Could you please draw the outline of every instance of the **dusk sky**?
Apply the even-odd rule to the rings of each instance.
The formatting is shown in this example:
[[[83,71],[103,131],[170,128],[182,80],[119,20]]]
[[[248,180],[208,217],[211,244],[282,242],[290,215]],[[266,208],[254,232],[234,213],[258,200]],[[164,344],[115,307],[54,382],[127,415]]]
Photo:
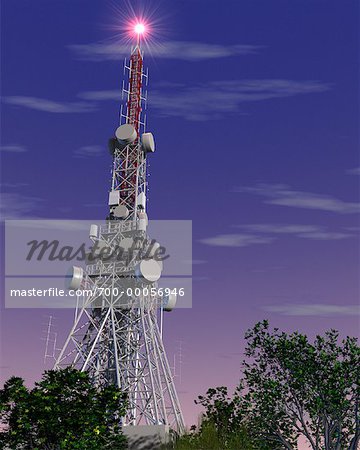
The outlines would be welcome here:
[[[149,219],[192,219],[193,229],[193,308],[176,310],[166,316],[165,342],[171,364],[176,355],[177,386],[187,425],[194,424],[201,409],[192,401],[210,387],[227,384],[232,390],[240,378],[245,331],[259,321],[268,318],[271,324],[289,332],[298,330],[312,336],[334,327],[344,335],[359,335],[359,174],[359,20],[357,0],[179,0],[135,2],[86,0],[2,0],[1,29],[1,219],[26,218],[102,219],[106,217],[111,161],[106,144],[118,125],[124,60],[132,46],[121,31],[129,18],[144,13],[154,31],[145,50],[145,66],[149,68],[148,130],[154,132],[157,148],[149,164]],[[24,377],[29,385],[44,371],[44,332],[49,314],[53,314],[60,347],[74,319],[72,310],[5,309],[1,307],[1,381],[14,374]],[[179,364],[179,345],[182,349],[181,371]]]

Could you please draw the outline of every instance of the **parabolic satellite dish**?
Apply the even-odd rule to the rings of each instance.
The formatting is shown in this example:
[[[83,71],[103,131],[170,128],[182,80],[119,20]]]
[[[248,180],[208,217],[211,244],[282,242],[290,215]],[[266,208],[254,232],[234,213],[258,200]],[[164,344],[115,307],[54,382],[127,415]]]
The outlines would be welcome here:
[[[146,280],[151,283],[158,281],[161,275],[161,268],[157,261],[151,259],[149,260],[142,260],[138,267],[138,275],[142,277]]]
[[[118,218],[124,219],[128,217],[129,213],[129,212],[128,208],[124,205],[119,205],[115,207],[114,212],[114,216]]]
[[[164,311],[170,312],[171,311],[175,308],[177,301],[177,295],[172,293],[170,293],[164,297],[163,303],[163,307]]]
[[[76,290],[80,288],[84,273],[82,267],[72,266],[69,270],[66,277],[67,283],[67,288],[70,290]]]
[[[115,134],[117,139],[118,139],[119,143],[125,146],[135,141],[137,137],[137,133],[135,128],[130,124],[124,124],[120,126],[116,130]]]
[[[142,146],[145,153],[153,153],[155,150],[155,143],[154,138],[152,133],[148,132],[149,133],[143,133],[142,136],[141,141],[142,139]]]

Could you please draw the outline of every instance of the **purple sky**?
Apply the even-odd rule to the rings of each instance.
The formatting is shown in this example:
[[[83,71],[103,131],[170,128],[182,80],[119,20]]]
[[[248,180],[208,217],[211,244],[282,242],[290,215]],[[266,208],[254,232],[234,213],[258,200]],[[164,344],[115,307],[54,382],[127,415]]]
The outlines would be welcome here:
[[[358,50],[358,4],[349,0],[256,0],[233,1],[193,0],[173,0],[169,2],[147,2],[159,32],[144,57],[150,71],[148,127],[155,135],[158,151],[150,158],[150,219],[192,219],[193,225],[194,288],[192,309],[175,311],[167,316],[165,334],[170,360],[182,342],[183,363],[177,383],[187,423],[192,424],[200,411],[192,401],[208,388],[217,385],[234,386],[239,380],[245,330],[264,317],[285,331],[299,330],[312,336],[334,326],[343,334],[359,334],[359,253]],[[106,217],[110,162],[106,140],[112,136],[117,125],[123,59],[129,48],[117,40],[117,25],[122,23],[128,7],[125,2],[2,0],[1,76],[2,80],[1,157],[2,216],[6,218],[40,217],[89,219]],[[17,373],[31,383],[43,370],[44,343],[41,339],[49,313],[54,315],[60,345],[72,322],[72,311],[1,310],[2,379]]]

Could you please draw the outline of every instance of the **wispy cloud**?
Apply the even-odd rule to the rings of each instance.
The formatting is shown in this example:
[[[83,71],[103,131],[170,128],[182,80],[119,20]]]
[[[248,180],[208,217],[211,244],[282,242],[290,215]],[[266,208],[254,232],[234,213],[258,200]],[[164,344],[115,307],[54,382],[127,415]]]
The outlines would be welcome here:
[[[1,184],[0,182],[0,187],[1,191],[4,191],[10,189],[15,189],[22,188],[29,185],[28,183],[21,183],[23,182],[16,183],[2,182]]]
[[[24,146],[17,144],[10,144],[6,145],[0,145],[0,152],[18,153],[22,153],[27,152],[27,148],[24,147]]]
[[[279,305],[267,306],[263,308],[266,311],[276,313],[286,316],[355,316],[360,313],[360,305],[343,305],[321,304],[315,304],[309,303],[307,304],[293,304]]]
[[[275,235],[292,235],[301,238],[316,240],[336,240],[349,238],[354,236],[354,234],[340,231],[330,231],[322,226],[314,225],[292,224],[249,224],[245,225],[240,225],[236,227],[255,233]]]
[[[156,111],[160,117],[179,117],[192,121],[216,120],[230,114],[238,113],[247,114],[240,109],[243,104],[279,98],[285,98],[300,95],[325,92],[332,87],[328,84],[315,81],[299,81],[279,79],[265,79],[261,80],[234,80],[214,81],[206,83],[195,83],[191,86],[180,83],[160,83],[151,90],[149,96],[149,106]],[[120,89],[107,90],[87,91],[78,93],[79,101],[71,102],[60,102],[41,98],[26,96],[8,96],[3,98],[4,103],[12,105],[50,113],[88,113],[96,110],[98,102],[105,101],[119,101],[121,97]]]
[[[191,265],[200,265],[205,264],[209,261],[198,259],[187,259],[182,261],[184,264]]]
[[[11,219],[19,219],[24,217],[28,217],[33,215],[40,209],[43,200],[39,198],[30,196],[23,195],[16,193],[11,193],[5,192],[0,194],[0,216],[2,220]]]
[[[297,237],[315,240],[340,240],[349,238],[354,236],[353,234],[338,232],[324,231],[320,230],[316,232],[311,232],[300,234],[297,235]]]
[[[347,171],[348,174],[353,175],[360,175],[360,167],[356,167],[356,168],[351,169]]]
[[[274,237],[261,236],[245,234],[222,234],[213,237],[205,238],[200,240],[201,243],[212,246],[223,247],[245,247],[256,244],[268,244],[274,241]]]
[[[260,184],[254,187],[241,187],[235,188],[234,192],[255,194],[265,198],[265,203],[270,204],[291,207],[310,209],[326,211],[344,214],[355,213],[360,212],[360,204],[355,202],[347,202],[331,196],[320,194],[294,190],[290,187],[286,185],[276,184]]]
[[[270,266],[259,268],[249,268],[249,271],[253,273],[264,273],[276,271],[283,271],[288,269],[288,266],[280,265],[278,266]]]
[[[263,101],[278,98],[283,98],[306,94],[324,92],[331,88],[329,84],[313,81],[299,81],[279,79],[265,79],[261,80],[234,80],[214,81],[206,83],[196,83],[190,86],[180,83],[160,83],[151,90],[149,96],[149,105],[162,117],[179,117],[192,121],[202,121],[210,119],[214,120],[222,117],[227,114],[239,113],[241,105],[250,102]],[[97,109],[97,103],[103,101],[118,101],[121,97],[120,89],[89,91],[79,93],[78,97],[82,100],[73,102],[60,102],[41,98],[26,96],[8,96],[3,98],[4,103],[50,113],[88,113]]]
[[[99,202],[97,203],[89,203],[83,204],[84,207],[89,208],[101,208],[99,207],[105,208],[103,207],[107,205],[103,203],[105,202]]]
[[[154,86],[149,93],[149,106],[157,111],[161,117],[180,117],[192,121],[200,121],[220,118],[225,114],[239,112],[241,105],[250,102],[262,101],[277,98],[291,97],[297,95],[325,92],[331,88],[329,84],[313,81],[299,81],[279,79],[264,79],[262,80],[234,80],[214,81],[207,83],[198,83],[191,86],[183,84],[162,83]],[[81,99],[94,101],[119,100],[121,91],[117,90],[88,91],[78,94]]]
[[[239,80],[217,81],[189,86],[178,87],[177,89],[154,89],[149,92],[149,104],[151,108],[157,109],[162,117],[180,117],[194,121],[201,121],[210,119],[218,119],[229,113],[239,112],[242,104],[279,98],[289,97],[302,94],[316,93],[323,92],[329,89],[329,85],[313,81],[298,81],[274,79],[266,79],[262,80]]]
[[[80,158],[96,157],[100,156],[104,154],[104,149],[102,146],[98,145],[87,145],[89,146],[84,146],[75,150],[74,152],[74,156]]]
[[[119,89],[116,89],[112,90],[108,90],[88,91],[82,92],[78,94],[78,97],[85,100],[96,101],[109,101],[107,100],[115,101],[119,101],[120,98],[121,100],[121,90]]]
[[[252,231],[253,232],[267,233],[282,234],[291,234],[308,233],[315,232],[319,231],[319,227],[314,225],[292,224],[247,224],[243,225],[237,225],[236,227]]]
[[[28,230],[38,229],[49,230],[74,231],[87,231],[90,226],[89,221],[85,220],[81,220],[51,219],[47,219],[31,217],[30,218],[26,217],[21,220],[18,220],[11,225],[12,227],[21,228],[25,228]],[[17,219],[21,217],[11,217],[11,219]]]
[[[3,102],[10,105],[17,106],[39,111],[53,113],[78,113],[91,112],[95,110],[95,105],[88,102],[59,102],[51,100],[40,98],[28,96],[7,96],[3,98]]]
[[[200,242],[207,245],[223,247],[244,247],[256,244],[269,244],[278,240],[281,235],[289,235],[300,239],[323,240],[339,240],[354,237],[353,233],[338,231],[331,231],[324,227],[315,225],[291,224],[247,224],[234,226],[241,229],[242,233],[232,234],[222,234],[200,240]]]
[[[207,276],[194,276],[191,278],[193,282],[198,282],[207,281],[211,278]]]
[[[238,44],[225,46],[220,44],[214,44],[198,42],[176,41],[169,41],[156,46],[149,47],[149,52],[153,57],[167,59],[175,59],[189,61],[199,61],[211,59],[216,59],[234,56],[255,54],[263,47],[254,45]],[[96,62],[107,61],[118,61],[120,57],[128,57],[129,48],[128,45],[119,44],[93,43],[88,44],[74,44],[67,46],[79,60],[83,60]]]

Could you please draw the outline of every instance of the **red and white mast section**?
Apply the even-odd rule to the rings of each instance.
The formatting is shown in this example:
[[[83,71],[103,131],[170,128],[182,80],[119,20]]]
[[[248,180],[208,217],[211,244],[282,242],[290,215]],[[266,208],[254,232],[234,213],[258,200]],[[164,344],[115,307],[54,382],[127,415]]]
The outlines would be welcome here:
[[[129,86],[127,106],[127,123],[132,125],[135,129],[139,137],[140,125],[140,120],[142,108],[141,106],[142,94],[143,64],[143,56],[140,47],[141,25],[138,25],[139,31],[138,33],[137,44],[133,50],[130,59],[130,69]]]
[[[145,29],[144,25],[139,24],[134,27],[137,35],[136,44],[132,50],[128,66],[124,63],[124,74],[127,70],[129,75],[127,89],[123,84],[123,92],[127,97],[126,105],[121,105],[120,116],[120,124],[115,133],[115,138],[110,139],[109,143],[111,152],[114,158],[113,163],[111,192],[109,196],[110,220],[131,220],[136,222],[146,210],[146,192],[147,188],[146,175],[146,158],[148,153],[154,152],[155,148],[153,134],[145,132],[145,120],[142,116],[142,103],[147,100],[143,95],[143,80],[148,78],[148,74],[144,74],[143,55],[141,48],[141,35]]]

